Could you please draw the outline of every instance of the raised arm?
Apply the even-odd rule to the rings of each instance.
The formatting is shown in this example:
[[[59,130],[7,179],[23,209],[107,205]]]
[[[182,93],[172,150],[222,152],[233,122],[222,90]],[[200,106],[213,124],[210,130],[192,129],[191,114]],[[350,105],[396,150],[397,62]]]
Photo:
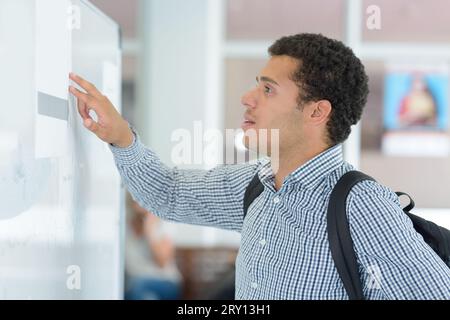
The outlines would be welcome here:
[[[208,171],[202,170],[183,170],[170,168],[161,162],[155,153],[143,145],[138,136],[116,110],[107,97],[103,96],[93,85],[75,74],[69,77],[87,92],[83,92],[73,87],[69,91],[78,98],[78,110],[84,122],[85,127],[95,134],[102,140],[108,143],[113,153],[117,167],[125,185],[137,202],[143,207],[164,219],[191,224],[204,225],[239,231],[241,230],[243,219],[243,201],[245,189],[257,170],[258,164],[248,164],[224,166],[218,167]],[[99,117],[96,123],[89,115],[89,109],[93,109]]]
[[[143,146],[137,134],[133,144],[127,148],[110,147],[114,155],[117,167],[127,188],[138,203],[143,207],[164,219],[191,224],[213,226],[237,231],[241,230],[243,219],[243,200],[246,187],[256,172],[258,164],[248,164],[221,166],[210,170],[182,170],[175,168],[170,168],[163,164],[153,151]]]

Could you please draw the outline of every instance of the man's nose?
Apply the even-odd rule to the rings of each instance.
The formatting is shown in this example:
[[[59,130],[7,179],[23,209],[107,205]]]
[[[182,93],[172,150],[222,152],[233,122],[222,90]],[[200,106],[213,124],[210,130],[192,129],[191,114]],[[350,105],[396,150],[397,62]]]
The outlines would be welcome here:
[[[241,99],[241,104],[246,107],[249,108],[255,108],[257,103],[257,100],[255,96],[255,89],[251,89],[253,90],[250,90],[243,95]]]

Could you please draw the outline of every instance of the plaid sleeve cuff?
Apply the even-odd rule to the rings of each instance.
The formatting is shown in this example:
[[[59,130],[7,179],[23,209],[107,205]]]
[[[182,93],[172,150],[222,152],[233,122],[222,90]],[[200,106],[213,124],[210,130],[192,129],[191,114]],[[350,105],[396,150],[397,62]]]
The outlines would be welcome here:
[[[133,143],[129,147],[123,148],[118,147],[112,144],[109,144],[109,147],[112,152],[116,162],[118,166],[122,167],[126,167],[134,165],[138,163],[144,156],[146,151],[145,147],[142,143],[139,136],[135,130],[131,125],[130,128],[134,134]]]

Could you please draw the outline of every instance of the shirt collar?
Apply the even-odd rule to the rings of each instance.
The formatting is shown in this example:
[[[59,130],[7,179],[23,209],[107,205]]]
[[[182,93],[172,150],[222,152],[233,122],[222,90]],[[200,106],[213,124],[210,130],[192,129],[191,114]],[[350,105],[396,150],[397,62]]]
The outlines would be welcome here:
[[[311,159],[287,176],[284,181],[283,185],[298,184],[303,188],[310,189],[316,185],[326,176],[338,168],[344,163],[343,154],[343,148],[341,143],[328,149]],[[269,184],[273,184],[274,176],[271,166],[270,158],[266,158],[261,161],[261,168],[259,171],[259,177],[261,182],[266,185]]]

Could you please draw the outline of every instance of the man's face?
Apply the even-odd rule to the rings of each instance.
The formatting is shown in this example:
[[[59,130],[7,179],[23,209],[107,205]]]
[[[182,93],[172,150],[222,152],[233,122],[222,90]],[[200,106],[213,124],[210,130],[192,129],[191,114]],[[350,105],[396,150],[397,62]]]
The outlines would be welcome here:
[[[279,129],[279,148],[291,147],[301,139],[302,121],[302,112],[298,107],[297,99],[299,92],[297,85],[290,78],[298,66],[298,62],[293,58],[286,56],[273,56],[267,63],[257,78],[257,86],[248,92],[242,97],[241,102],[246,108],[243,122],[241,126],[245,133],[249,135],[251,129],[256,130],[256,135],[258,143],[262,143],[262,139],[267,139],[268,147],[268,155],[270,155],[271,137],[270,129]],[[253,149],[248,138],[244,138],[244,143],[247,148]],[[260,132],[260,129],[268,129],[267,137]]]

